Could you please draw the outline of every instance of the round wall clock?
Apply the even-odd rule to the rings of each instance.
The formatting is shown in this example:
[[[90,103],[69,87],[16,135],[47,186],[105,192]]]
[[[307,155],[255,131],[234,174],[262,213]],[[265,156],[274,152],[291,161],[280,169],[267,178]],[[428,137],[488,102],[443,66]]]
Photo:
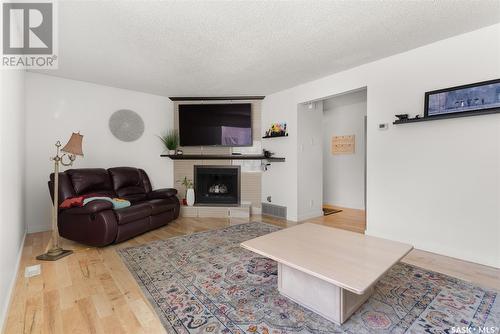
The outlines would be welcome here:
[[[112,134],[118,139],[122,141],[129,142],[134,141],[140,138],[144,132],[144,122],[139,114],[131,110],[126,109],[122,109],[117,111],[112,114],[109,120],[109,128]]]

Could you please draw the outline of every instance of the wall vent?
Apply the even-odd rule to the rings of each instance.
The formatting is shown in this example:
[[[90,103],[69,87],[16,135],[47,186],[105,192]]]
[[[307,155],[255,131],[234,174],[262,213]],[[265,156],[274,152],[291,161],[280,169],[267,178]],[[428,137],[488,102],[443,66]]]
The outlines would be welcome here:
[[[275,217],[280,218],[286,219],[287,215],[287,207],[283,206],[276,205],[263,202],[262,205],[262,215],[267,215]]]

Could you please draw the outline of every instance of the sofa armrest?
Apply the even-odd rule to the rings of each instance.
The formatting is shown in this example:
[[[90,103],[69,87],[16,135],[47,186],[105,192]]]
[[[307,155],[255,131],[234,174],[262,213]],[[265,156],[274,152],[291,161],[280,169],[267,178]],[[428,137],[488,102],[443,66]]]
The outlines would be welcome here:
[[[87,214],[69,214],[70,209],[61,211],[58,221],[59,233],[62,237],[85,244],[90,246],[99,247],[105,246],[113,243],[116,239],[118,231],[118,227],[115,214],[113,210],[104,210],[99,212]]]
[[[169,198],[176,195],[177,194],[177,190],[173,188],[166,188],[162,189],[159,189],[152,191],[149,193],[148,194],[148,199],[162,199]]]
[[[65,209],[64,208],[64,213],[68,214],[81,215],[96,214],[94,213],[100,212],[105,210],[109,210],[113,209],[113,205],[112,203],[108,201],[99,200],[95,200],[86,204],[85,206],[81,207],[76,207]]]

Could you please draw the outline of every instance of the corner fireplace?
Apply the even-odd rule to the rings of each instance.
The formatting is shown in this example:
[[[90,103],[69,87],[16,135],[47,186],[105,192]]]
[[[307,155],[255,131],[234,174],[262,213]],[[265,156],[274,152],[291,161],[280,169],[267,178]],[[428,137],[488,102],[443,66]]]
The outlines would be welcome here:
[[[194,172],[195,200],[195,205],[234,205],[236,206],[240,204],[240,166],[214,165],[210,166],[204,165],[194,165]]]

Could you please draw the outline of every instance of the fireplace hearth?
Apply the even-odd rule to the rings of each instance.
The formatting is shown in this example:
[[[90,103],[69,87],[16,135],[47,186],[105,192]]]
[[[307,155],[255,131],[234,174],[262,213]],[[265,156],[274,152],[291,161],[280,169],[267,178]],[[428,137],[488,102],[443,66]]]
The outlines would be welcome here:
[[[240,205],[240,166],[215,165],[211,166],[201,165],[194,165],[194,172],[195,200],[195,205],[219,205],[223,206],[234,205]]]

